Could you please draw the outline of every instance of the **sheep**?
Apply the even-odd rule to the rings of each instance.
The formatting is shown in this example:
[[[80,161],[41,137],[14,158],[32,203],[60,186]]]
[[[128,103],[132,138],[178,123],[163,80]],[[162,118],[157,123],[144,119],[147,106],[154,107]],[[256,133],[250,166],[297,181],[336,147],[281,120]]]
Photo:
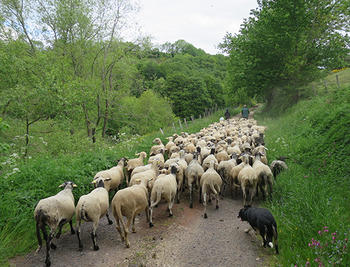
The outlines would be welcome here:
[[[152,156],[158,154],[163,154],[165,150],[165,147],[160,139],[161,138],[156,138],[152,141],[157,145],[155,145],[151,147],[149,155]]]
[[[173,146],[171,146],[168,152],[168,158],[171,158],[173,154],[178,152],[180,151],[180,147],[175,145]]]
[[[41,230],[43,234],[44,238],[46,242],[46,258],[45,262],[46,266],[51,266],[50,253],[50,248],[56,249],[56,245],[52,241],[57,228],[59,229],[57,235],[56,233],[56,238],[59,238],[61,234],[62,228],[65,223],[69,222],[71,230],[71,234],[75,234],[72,224],[72,218],[74,214],[75,208],[74,201],[74,197],[72,193],[72,189],[78,186],[71,181],[67,181],[58,187],[65,188],[55,195],[44,199],[41,199],[36,206],[34,212],[34,216],[36,223],[36,232],[38,243],[38,247],[36,253],[40,251],[42,247],[42,241],[40,231]],[[48,225],[50,229],[49,235],[47,236],[46,225]]]
[[[129,248],[130,244],[128,237],[129,229],[132,223],[132,232],[135,233],[135,216],[145,210],[147,222],[149,222],[149,208],[147,184],[151,179],[141,181],[143,180],[138,179],[136,184],[132,186],[118,191],[113,198],[111,203],[112,211],[114,217],[116,221],[116,228],[119,233],[121,237],[122,241],[125,241],[126,247]],[[127,218],[127,222],[125,226],[123,219],[123,215]],[[121,223],[122,229],[120,226]]]
[[[257,152],[255,156],[255,160],[252,166],[256,173],[258,178],[258,183],[257,194],[258,192],[258,188],[259,188],[263,196],[263,200],[265,200],[265,195],[270,195],[271,197],[273,182],[273,175],[271,169],[261,161],[261,156],[263,156],[261,152]],[[269,190],[267,188],[268,186]]]
[[[165,150],[167,153],[169,157],[169,153],[172,146],[175,146],[175,143],[173,141],[173,137],[167,137],[168,141],[169,140],[167,144],[165,146]]]
[[[174,202],[177,190],[177,186],[176,175],[180,167],[180,166],[173,164],[172,166],[171,164],[170,174],[158,177],[158,178],[154,183],[151,194],[150,198],[150,202],[151,202],[149,210],[150,212],[149,216],[150,220],[149,225],[151,227],[153,227],[152,218],[153,211],[153,207],[157,205],[161,200],[162,198],[166,200],[168,203],[169,217],[173,216],[172,209]]]
[[[285,160],[275,160],[270,164],[270,168],[273,174],[275,180],[277,176],[282,170],[284,170],[288,169],[288,167],[284,161]]]
[[[93,243],[93,248],[95,251],[100,249],[96,241],[96,230],[98,226],[100,218],[106,215],[109,224],[113,223],[110,219],[108,214],[109,204],[109,197],[108,192],[105,187],[105,183],[111,182],[111,178],[107,178],[99,177],[91,183],[96,184],[97,187],[88,194],[86,195],[82,195],[79,200],[76,207],[76,219],[77,235],[79,246],[79,250],[82,251],[83,245],[80,238],[81,226],[81,221],[92,222],[93,224],[93,229],[91,234],[91,238]]]
[[[131,176],[132,178],[135,174],[146,171],[151,169],[152,163],[155,161],[157,161],[159,169],[160,168],[164,168],[164,156],[161,154],[157,154],[157,155],[150,157],[148,161],[148,164],[143,166],[139,166],[132,170]]]
[[[226,150],[223,150],[217,153],[216,154],[215,156],[219,164],[222,161],[226,161],[230,159],[229,155]]]
[[[142,151],[142,152],[135,154],[140,157],[128,160],[127,165],[127,174],[128,174],[126,178],[126,183],[128,187],[129,183],[128,179],[131,178],[131,174],[133,169],[139,166],[143,166],[144,164],[144,160],[147,156],[146,152]]]
[[[188,166],[185,172],[185,175],[187,178],[190,194],[190,208],[193,208],[193,184],[196,184],[197,188],[199,186],[199,182],[201,177],[204,172],[204,171],[201,165],[199,164],[198,159],[198,154],[200,153],[200,149],[199,148],[199,152],[196,152],[193,159]]]
[[[157,160],[163,163],[165,162],[164,156],[163,153],[159,153],[155,155],[154,155],[150,157],[149,156],[148,163],[150,164],[155,160]],[[163,165],[162,167],[164,167]]]
[[[131,178],[129,184],[129,186],[132,186],[139,182],[138,181],[138,180],[145,181],[143,180],[151,179],[153,182],[148,183],[148,189],[151,190],[154,181],[158,175],[159,173],[159,162],[157,161],[153,161],[150,169],[145,171],[134,174]]]
[[[117,190],[120,185],[124,179],[125,178],[124,171],[124,167],[126,163],[126,159],[122,157],[117,164],[118,165],[107,170],[104,170],[99,172],[95,175],[93,180],[96,180],[101,177],[106,178],[111,178],[110,182],[105,184],[105,188],[108,192],[112,190]]]
[[[239,172],[238,176],[238,180],[241,186],[243,194],[243,206],[251,205],[254,195],[255,195],[258,181],[258,179],[257,175],[255,171],[249,164],[249,159],[251,156],[247,154],[242,155],[243,159],[243,160],[241,164],[243,164],[243,169]]]
[[[261,162],[267,165],[268,163],[268,161],[266,155],[266,151],[268,150],[265,146],[261,145],[259,146],[258,146],[252,151],[253,155],[257,155],[255,154],[259,152],[261,153]]]
[[[203,197],[204,213],[204,218],[207,218],[206,208],[207,204],[207,194],[210,202],[210,193],[213,193],[216,199],[216,209],[220,208],[219,207],[218,202],[219,204],[219,197],[220,189],[222,184],[222,180],[220,176],[215,170],[214,168],[215,162],[212,160],[210,163],[209,168],[205,171],[200,180],[200,196],[202,193]]]
[[[231,187],[232,186],[229,176],[230,178],[229,174],[232,168],[236,166],[237,166],[236,159],[234,156],[232,159],[225,161],[221,161],[218,165],[217,170],[223,181],[221,191],[220,190],[222,197],[226,189],[227,184],[228,185]]]
[[[193,159],[193,153],[186,153],[184,157],[185,157],[186,163],[189,164]]]
[[[213,160],[217,166],[218,162],[218,160],[216,158],[214,154],[215,152],[215,148],[211,148],[210,153],[210,155],[209,155],[203,160],[202,165],[204,171],[205,171],[209,168],[210,164],[210,162]]]
[[[177,203],[180,203],[180,199],[181,191],[184,191],[185,176],[185,172],[188,166],[188,165],[185,159],[185,154],[183,150],[182,150],[178,153],[180,153],[180,159],[176,162],[179,166],[179,169],[176,176],[177,184]]]

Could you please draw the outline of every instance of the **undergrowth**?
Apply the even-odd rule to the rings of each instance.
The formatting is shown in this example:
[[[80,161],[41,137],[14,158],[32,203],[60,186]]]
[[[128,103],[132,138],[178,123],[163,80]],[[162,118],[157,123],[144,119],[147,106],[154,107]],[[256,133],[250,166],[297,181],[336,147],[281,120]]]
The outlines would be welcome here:
[[[280,255],[275,258],[276,263],[280,266],[348,266],[350,259],[347,239],[350,233],[350,211],[349,207],[350,193],[350,171],[349,166],[350,144],[350,86],[339,89],[335,88],[310,100],[304,100],[289,109],[277,118],[272,118],[261,113],[258,118],[259,123],[268,127],[266,134],[266,144],[270,161],[280,156],[287,156],[288,170],[280,174],[275,185],[272,201],[265,204],[275,216],[279,229],[279,235]],[[325,237],[318,232],[324,228],[334,235]],[[313,244],[319,244],[316,249]]]

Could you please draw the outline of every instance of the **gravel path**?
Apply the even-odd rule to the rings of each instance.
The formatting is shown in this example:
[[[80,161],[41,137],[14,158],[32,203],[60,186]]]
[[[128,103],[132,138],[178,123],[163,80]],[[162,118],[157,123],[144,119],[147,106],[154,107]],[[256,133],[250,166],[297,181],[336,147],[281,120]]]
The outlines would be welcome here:
[[[253,234],[247,234],[243,231],[249,226],[246,222],[242,222],[236,217],[242,204],[241,198],[233,199],[227,197],[219,202],[220,207],[217,211],[212,203],[207,209],[208,219],[203,219],[203,207],[198,202],[198,192],[195,193],[196,200],[193,210],[189,208],[188,195],[184,193],[182,203],[174,205],[174,216],[169,218],[166,211],[167,205],[162,203],[154,211],[154,228],[149,228],[143,213],[136,218],[136,234],[130,234],[131,246],[128,250],[121,241],[120,237],[116,230],[114,225],[108,225],[106,218],[102,219],[97,230],[97,240],[100,250],[93,251],[90,237],[91,223],[82,224],[82,241],[85,249],[81,252],[78,251],[78,242],[76,236],[65,233],[60,239],[56,241],[57,249],[51,252],[52,266],[60,266],[64,267],[71,266],[160,266],[263,266],[268,255],[273,255],[272,250],[261,248],[259,239]],[[15,258],[10,261],[10,266],[21,266],[30,267],[44,266],[45,256],[45,247],[37,254],[33,252],[27,255]],[[68,224],[65,229],[69,229]]]

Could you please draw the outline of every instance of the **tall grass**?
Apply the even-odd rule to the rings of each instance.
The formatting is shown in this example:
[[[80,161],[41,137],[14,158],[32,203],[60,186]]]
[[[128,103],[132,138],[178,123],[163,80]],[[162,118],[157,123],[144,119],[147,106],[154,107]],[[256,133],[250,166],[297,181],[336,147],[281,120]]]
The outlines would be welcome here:
[[[350,86],[339,89],[334,88],[326,93],[308,100],[301,101],[276,119],[260,114],[258,118],[260,124],[268,126],[266,134],[266,144],[269,149],[269,161],[281,156],[289,156],[287,162],[289,169],[277,177],[277,182],[274,189],[273,200],[265,204],[273,213],[277,221],[279,229],[279,241],[281,254],[276,259],[277,264],[281,266],[333,266],[336,262],[336,266],[349,266],[350,260],[347,238],[350,234],[350,170],[349,166],[350,154]]]
[[[59,190],[58,185],[65,181],[70,180],[74,182],[79,186],[73,190],[76,202],[81,195],[89,192],[92,187],[90,183],[94,174],[100,170],[112,167],[117,159],[123,157],[134,158],[136,152],[144,151],[149,152],[152,142],[155,137],[160,137],[163,142],[167,142],[166,137],[174,133],[173,127],[164,129],[164,136],[158,131],[142,136],[122,136],[120,142],[115,145],[107,143],[90,146],[88,150],[80,151],[71,151],[71,153],[55,155],[51,154],[46,154],[18,163],[17,167],[17,171],[5,174],[0,180],[0,263],[6,264],[7,259],[19,254],[27,253],[35,247],[37,242],[35,232],[33,213],[36,203],[41,199],[56,194]],[[175,132],[185,131],[189,133],[197,132],[202,128],[207,126],[214,121],[218,121],[225,111],[219,111],[208,117],[190,122],[186,128],[185,124],[181,130],[178,126]]]

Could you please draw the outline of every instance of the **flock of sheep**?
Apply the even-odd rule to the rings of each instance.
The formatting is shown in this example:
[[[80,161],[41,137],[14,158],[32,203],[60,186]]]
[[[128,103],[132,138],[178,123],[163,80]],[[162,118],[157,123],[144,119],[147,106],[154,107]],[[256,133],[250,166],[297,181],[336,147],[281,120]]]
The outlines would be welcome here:
[[[99,249],[96,239],[96,231],[100,218],[106,215],[109,223],[113,223],[109,217],[109,191],[116,191],[111,203],[111,209],[116,222],[116,228],[127,247],[131,247],[128,238],[130,228],[135,233],[135,216],[144,211],[150,227],[153,227],[152,218],[153,210],[163,198],[168,204],[169,217],[173,215],[172,208],[175,200],[179,203],[183,190],[189,190],[190,200],[189,207],[193,208],[193,201],[194,189],[199,189],[199,200],[204,206],[204,218],[207,218],[206,207],[213,195],[216,201],[216,208],[219,208],[219,195],[223,196],[226,191],[231,191],[231,195],[240,189],[243,194],[243,206],[251,206],[254,197],[260,193],[263,199],[271,194],[275,176],[283,169],[288,168],[283,161],[274,161],[268,167],[266,155],[267,150],[264,145],[264,135],[265,127],[258,126],[254,119],[229,119],[212,124],[195,134],[182,133],[168,137],[168,142],[165,146],[159,138],[154,139],[147,165],[143,164],[147,156],[146,152],[137,153],[138,158],[130,159],[122,158],[115,167],[97,173],[92,182],[96,187],[89,194],[81,196],[75,207],[72,189],[76,186],[73,182],[69,181],[62,184],[63,190],[54,196],[40,200],[35,208],[34,215],[36,222],[36,231],[39,246],[37,252],[42,248],[41,230],[46,242],[46,266],[50,266],[50,248],[56,248],[52,240],[57,230],[56,239],[60,236],[63,224],[69,222],[72,234],[77,233],[80,251],[84,248],[80,238],[81,230],[81,220],[92,222],[93,226],[91,235],[94,251]],[[76,217],[76,232],[73,228],[72,219],[74,212]],[[126,178],[127,188],[117,190]],[[47,225],[50,229],[49,235],[46,230]],[[123,217],[127,219],[125,224]]]

